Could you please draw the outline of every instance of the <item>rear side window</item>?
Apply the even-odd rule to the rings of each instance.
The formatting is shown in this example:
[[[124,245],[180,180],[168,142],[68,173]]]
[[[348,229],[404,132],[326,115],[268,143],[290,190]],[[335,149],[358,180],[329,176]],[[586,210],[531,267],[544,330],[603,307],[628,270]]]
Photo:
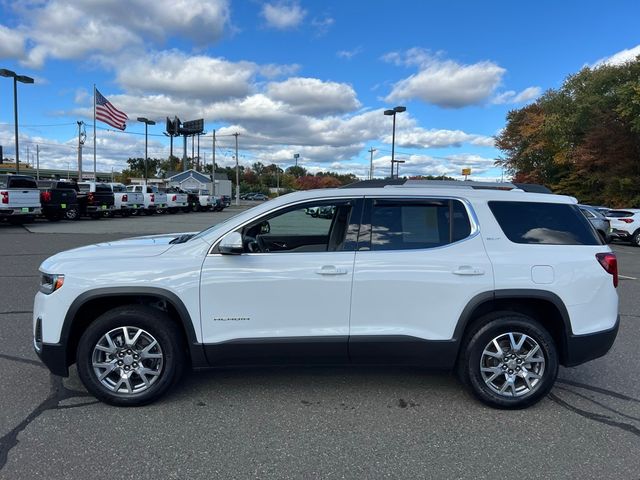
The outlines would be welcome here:
[[[602,244],[586,218],[580,212],[577,206],[566,204],[527,202],[490,201],[489,206],[503,231],[509,240],[515,243],[526,244],[584,245],[597,245]]]
[[[90,190],[90,185],[88,184],[79,184],[79,191],[84,192],[89,192]]]
[[[50,181],[38,181],[37,183],[39,188],[43,189],[47,189],[55,187],[54,186],[54,182]]]
[[[20,177],[15,178],[9,177],[9,183],[8,188],[20,189],[22,188],[27,189],[37,189],[38,187],[36,181],[30,178]]]
[[[466,209],[460,201],[442,199],[375,199],[371,208],[371,250],[399,250],[432,248],[449,244],[463,239],[469,236],[471,232],[471,226]]]

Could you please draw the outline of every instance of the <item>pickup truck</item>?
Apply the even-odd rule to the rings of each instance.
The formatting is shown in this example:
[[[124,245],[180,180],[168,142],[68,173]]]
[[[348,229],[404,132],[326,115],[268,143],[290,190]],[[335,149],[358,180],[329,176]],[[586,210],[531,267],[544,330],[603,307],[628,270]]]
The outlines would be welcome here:
[[[126,188],[127,192],[142,193],[144,196],[144,211],[145,215],[151,215],[155,213],[163,213],[167,207],[167,197],[165,193],[159,191],[156,186],[142,185],[128,185]]]
[[[76,186],[70,182],[58,180],[38,180],[37,184],[40,191],[40,200],[42,207],[42,215],[50,221],[58,221],[64,218],[74,219],[78,217],[79,206],[77,197]]]
[[[188,199],[188,194],[182,193],[179,189],[175,188],[170,188],[165,191],[167,198],[167,209],[169,213],[174,214],[181,210],[185,211],[189,204]]]
[[[134,192],[128,192],[126,186],[120,183],[107,183],[106,185],[110,187],[114,195],[114,205],[115,207],[113,213],[119,213],[122,217],[127,217],[133,214],[137,214],[140,210],[144,209],[144,196],[142,193]]]
[[[36,181],[33,177],[21,175],[0,175],[0,218],[5,218],[12,223],[23,223],[33,221],[34,218],[41,213],[40,194]]]
[[[114,207],[114,195],[110,186],[104,183],[89,181],[91,182],[78,182],[78,187],[80,192],[86,194],[86,200],[81,197],[79,201],[81,215],[89,216],[94,219],[100,219],[106,214],[113,213]]]
[[[212,210],[215,205],[215,197],[211,195],[207,190],[200,190],[194,192],[198,197],[198,203],[196,206],[195,210],[199,212]]]

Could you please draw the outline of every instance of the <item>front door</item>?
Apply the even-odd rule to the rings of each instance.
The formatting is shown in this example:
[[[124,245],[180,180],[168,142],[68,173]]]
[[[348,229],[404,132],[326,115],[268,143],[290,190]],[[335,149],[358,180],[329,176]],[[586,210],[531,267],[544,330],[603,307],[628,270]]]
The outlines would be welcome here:
[[[209,362],[214,365],[250,363],[341,363],[347,361],[347,345],[355,247],[362,202],[353,198],[300,203],[260,217],[236,229],[242,235],[244,252],[240,254],[223,254],[215,247],[203,263],[201,283],[201,307],[203,339]]]

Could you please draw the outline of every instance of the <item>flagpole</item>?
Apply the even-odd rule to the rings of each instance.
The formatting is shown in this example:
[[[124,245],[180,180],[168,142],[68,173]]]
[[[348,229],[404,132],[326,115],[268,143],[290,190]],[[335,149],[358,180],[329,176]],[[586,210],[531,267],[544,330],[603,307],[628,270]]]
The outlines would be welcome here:
[[[94,174],[94,181],[97,181],[96,162],[96,87],[94,83],[93,88],[93,152]]]

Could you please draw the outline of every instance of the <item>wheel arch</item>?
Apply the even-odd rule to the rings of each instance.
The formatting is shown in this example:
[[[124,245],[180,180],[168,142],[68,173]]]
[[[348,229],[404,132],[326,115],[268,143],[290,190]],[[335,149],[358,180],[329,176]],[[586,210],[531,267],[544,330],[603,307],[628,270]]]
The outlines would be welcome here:
[[[88,326],[92,322],[102,314],[119,306],[138,304],[150,306],[165,311],[184,333],[192,366],[197,367],[207,366],[202,346],[198,341],[195,330],[195,326],[187,309],[182,301],[174,293],[164,289],[155,287],[140,287],[133,289],[129,287],[106,287],[85,292],[77,297],[68,310],[64,320],[59,343],[65,346],[66,365],[68,366],[75,362],[76,351],[81,336]]]
[[[454,338],[458,345],[462,345],[465,335],[480,322],[483,316],[489,313],[497,311],[508,311],[523,314],[534,318],[544,326],[550,333],[557,345],[561,365],[566,363],[568,348],[568,339],[572,334],[570,319],[567,309],[560,297],[554,293],[546,290],[526,289],[506,289],[482,293],[472,298],[463,311],[459,319],[454,332]]]

